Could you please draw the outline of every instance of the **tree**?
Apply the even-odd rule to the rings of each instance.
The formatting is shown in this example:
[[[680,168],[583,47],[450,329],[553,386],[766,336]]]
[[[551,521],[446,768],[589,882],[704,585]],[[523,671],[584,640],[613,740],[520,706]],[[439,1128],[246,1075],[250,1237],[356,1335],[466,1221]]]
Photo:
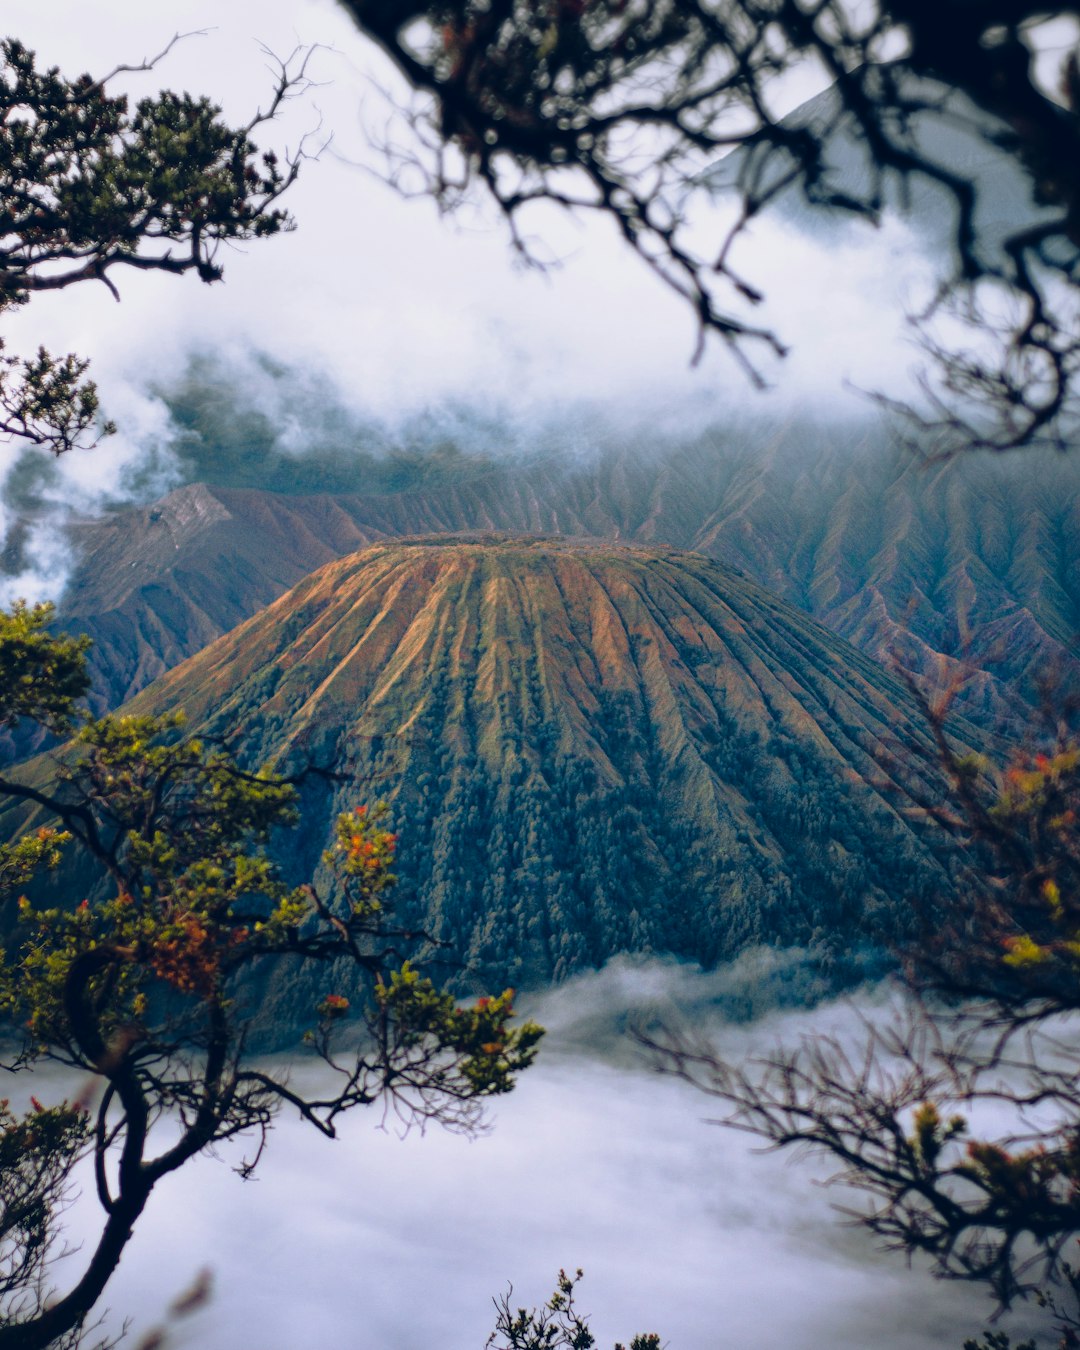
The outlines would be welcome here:
[[[271,835],[296,824],[297,780],[242,769],[226,751],[185,734],[180,716],[112,717],[84,723],[56,763],[53,784],[0,778],[0,793],[48,815],[14,843],[0,847],[0,881],[17,891],[77,848],[94,865],[101,884],[75,906],[64,890],[55,904],[18,900],[22,943],[8,952],[0,977],[3,1011],[26,1035],[13,1068],[51,1060],[89,1077],[94,1086],[59,1107],[33,1103],[25,1117],[0,1106],[0,1348],[26,1350],[75,1338],[99,1300],[157,1183],[200,1153],[235,1135],[257,1136],[243,1175],[255,1168],[276,1110],[286,1105],[331,1138],[343,1113],[381,1101],[406,1126],[433,1120],[455,1129],[472,1130],[484,1098],[509,1090],[516,1074],[533,1060],[541,1031],[528,1022],[512,1030],[513,991],[460,1008],[402,957],[424,937],[395,924],[389,897],[395,838],[363,805],[341,816],[326,860],[342,878],[340,897],[332,904],[311,884],[287,885],[265,850]],[[246,984],[254,970],[279,961],[321,963],[347,984],[312,1008],[308,1046],[330,1070],[319,1090],[308,1094],[246,1057]],[[24,656],[15,680],[0,691],[0,720],[35,715],[57,732],[73,725],[84,643],[45,635],[48,606],[0,617],[0,652],[17,645]],[[88,1157],[103,1218],[100,1235],[74,1284],[53,1297],[48,1272],[58,1253],[58,1220],[70,1198],[73,1168]],[[360,988],[370,995],[350,1038],[340,1034]]]
[[[118,73],[152,69],[171,48],[137,66],[122,65],[102,78],[65,79],[56,68],[38,69],[35,55],[13,37],[0,44],[0,314],[25,304],[33,294],[98,280],[120,299],[113,274],[126,268],[182,275],[191,272],[208,285],[222,278],[221,247],[229,243],[271,236],[294,225],[278,201],[296,179],[306,152],[303,145],[283,162],[273,150],[259,151],[251,136],[276,117],[283,103],[306,88],[307,52],[298,52],[281,64],[268,104],[240,128],[229,128],[210,99],[166,91],[140,100],[132,110],[126,97],[109,95],[107,85]],[[93,382],[83,380],[89,362],[74,353],[55,358],[42,348],[32,357],[8,355],[0,340],[0,435],[26,440],[58,454],[112,432],[112,424],[99,422],[99,399]]]
[[[560,1270],[554,1293],[542,1308],[529,1310],[512,1307],[513,1287],[509,1288],[506,1294],[494,1300],[497,1314],[496,1326],[486,1344],[486,1350],[589,1350],[596,1345],[596,1340],[590,1329],[588,1318],[580,1313],[575,1305],[576,1286],[584,1275],[580,1268],[573,1277]],[[660,1350],[660,1339],[654,1332],[632,1337],[629,1350]],[[625,1350],[621,1344],[616,1344],[613,1350]]]
[[[606,217],[647,266],[689,303],[703,337],[717,333],[760,384],[759,354],[783,355],[782,339],[749,317],[762,293],[736,264],[737,237],[771,200],[794,192],[812,206],[873,222],[922,184],[936,190],[935,211],[949,222],[953,251],[932,301],[914,319],[930,361],[916,427],[922,448],[962,444],[1004,449],[1047,437],[1064,443],[1076,421],[1069,395],[1080,358],[1076,311],[1080,234],[1080,69],[1075,48],[1059,64],[1060,87],[1043,79],[1035,54],[1052,20],[1074,20],[1076,7],[1019,0],[879,0],[866,6],[835,0],[446,0],[430,4],[383,0],[341,0],[360,27],[386,51],[419,97],[405,112],[414,135],[387,143],[389,178],[405,191],[430,193],[450,209],[478,183],[509,221],[515,247],[526,261],[539,260],[522,221],[538,201]],[[833,90],[811,118],[781,116],[781,100],[793,77]],[[954,137],[941,141],[933,129],[960,133],[987,153],[963,160]],[[731,228],[714,223],[717,197],[737,203]],[[983,171],[994,156],[1014,175]],[[1026,182],[1027,202],[1015,203],[1017,175]]]
[[[26,1036],[12,1069],[52,1060],[88,1076],[95,1086],[57,1107],[32,1101],[24,1116],[0,1102],[0,1347],[76,1346],[158,1181],[221,1140],[254,1132],[253,1169],[276,1111],[286,1105],[329,1137],[343,1112],[379,1101],[405,1125],[432,1120],[466,1131],[476,1125],[484,1098],[507,1090],[534,1055],[541,1030],[529,1023],[511,1030],[512,992],[461,1009],[405,958],[425,937],[395,923],[389,897],[395,836],[362,804],[342,816],[326,860],[341,878],[332,902],[309,883],[288,885],[266,851],[271,837],[295,825],[299,781],[241,767],[225,748],[187,735],[180,717],[86,719],[77,702],[87,690],[86,639],[50,635],[51,606],[18,604],[0,619],[0,726],[30,719],[55,736],[75,735],[56,761],[54,777],[0,778],[0,795],[37,816],[0,854],[0,890],[16,894],[32,885],[47,901],[18,900],[20,934],[0,966],[2,1014]],[[209,100],[165,92],[130,106],[105,92],[109,78],[66,80],[12,38],[0,42],[0,311],[24,304],[35,293],[98,279],[117,295],[113,273],[126,267],[220,280],[222,244],[272,235],[293,226],[277,202],[296,178],[305,149],[281,162],[250,139],[305,82],[305,53],[283,63],[268,106],[240,129],[229,128]],[[277,961],[316,963],[349,983],[313,1007],[308,1046],[329,1067],[325,1093],[309,1096],[246,1059],[244,985],[251,971]],[[109,433],[83,358],[39,353],[31,359],[0,355],[0,432],[60,453]],[[73,1170],[87,1160],[103,1216],[100,1235],[77,1278],[57,1297],[50,1288],[52,1263],[64,1254],[59,1220],[72,1198]]]
[[[954,784],[949,803],[927,803],[942,826],[963,839],[971,861],[956,907],[930,917],[917,942],[903,956],[908,1001],[881,1018],[865,1017],[857,1044],[836,1036],[815,1036],[747,1065],[730,1065],[711,1044],[676,1031],[642,1035],[663,1069],[681,1075],[725,1106],[724,1123],[765,1140],[769,1147],[803,1149],[837,1164],[830,1182],[852,1189],[858,1200],[845,1211],[892,1248],[927,1257],[938,1276],[986,1283],[1002,1307],[1030,1295],[1051,1312],[1065,1348],[1080,1343],[1080,1276],[1069,1252],[1080,1231],[1080,1054],[1074,1038],[1080,1006],[1080,854],[1080,745],[1064,723],[1045,747],[1021,752],[1001,773],[978,758],[956,756],[947,740],[941,708],[934,714],[939,755]],[[1009,1350],[1010,1339],[998,1331],[967,1350]]]

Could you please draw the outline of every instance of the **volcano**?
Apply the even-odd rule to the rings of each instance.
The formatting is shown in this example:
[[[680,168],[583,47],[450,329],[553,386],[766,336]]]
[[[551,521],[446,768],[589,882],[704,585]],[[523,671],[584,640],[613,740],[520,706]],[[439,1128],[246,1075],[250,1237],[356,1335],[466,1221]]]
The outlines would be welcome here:
[[[808,947],[832,964],[901,932],[913,898],[926,901],[947,891],[950,859],[912,805],[933,786],[898,739],[928,748],[928,733],[903,681],[732,567],[687,552],[571,540],[441,535],[372,546],[319,569],[269,607],[147,687],[128,707],[136,713],[184,708],[193,728],[225,737],[245,762],[334,770],[304,786],[302,833],[288,844],[288,865],[317,872],[337,813],[363,800],[386,799],[399,835],[399,905],[408,918],[453,952],[458,986],[540,985],[625,952],[669,953],[709,965],[756,944]]]

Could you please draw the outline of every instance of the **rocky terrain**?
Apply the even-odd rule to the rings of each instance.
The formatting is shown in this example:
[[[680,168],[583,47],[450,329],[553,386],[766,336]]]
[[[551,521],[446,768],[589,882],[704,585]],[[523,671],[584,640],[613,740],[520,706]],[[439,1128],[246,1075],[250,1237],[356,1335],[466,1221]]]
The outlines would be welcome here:
[[[347,781],[312,780],[304,790],[302,831],[280,847],[299,877],[317,871],[338,811],[385,796],[400,831],[400,902],[406,917],[456,953],[450,973],[462,989],[503,981],[534,986],[598,964],[619,951],[668,952],[710,964],[757,943],[811,946],[826,969],[850,971],[909,921],[913,896],[929,904],[947,888],[952,859],[920,821],[915,801],[930,781],[903,743],[927,746],[927,731],[903,682],[733,567],[662,547],[638,548],[586,541],[474,536],[412,539],[376,545],[321,568],[267,608],[151,685],[130,706],[134,712],[184,708],[194,729],[226,738],[244,762],[293,770],[315,764],[347,775]],[[286,986],[266,994],[283,1008],[298,993]]]
[[[470,530],[526,531],[673,545],[733,563],[886,666],[897,665],[936,687],[959,683],[958,708],[988,729],[1015,728],[1029,713],[1040,678],[1059,672],[1075,680],[1080,670],[1073,641],[1080,630],[1080,473],[1073,458],[1051,456],[920,465],[868,432],[789,427],[766,435],[735,427],[662,452],[613,448],[581,459],[552,453],[523,462],[496,461],[392,490],[299,494],[193,483],[153,504],[71,527],[78,563],[61,607],[65,626],[94,636],[95,709],[114,706],[281,594],[317,566],[370,543],[410,534]]]

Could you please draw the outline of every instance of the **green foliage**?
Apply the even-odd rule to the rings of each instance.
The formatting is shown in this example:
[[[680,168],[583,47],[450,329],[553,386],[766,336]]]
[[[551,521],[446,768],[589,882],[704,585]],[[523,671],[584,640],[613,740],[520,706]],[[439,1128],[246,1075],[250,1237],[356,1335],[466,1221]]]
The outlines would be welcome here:
[[[166,91],[139,101],[132,110],[126,97],[107,94],[104,81],[84,74],[70,81],[55,68],[39,69],[35,55],[13,37],[0,41],[0,234],[6,242],[0,260],[0,312],[25,303],[33,293],[97,279],[117,294],[109,272],[117,267],[195,274],[206,283],[221,279],[220,247],[291,229],[292,221],[276,203],[296,177],[300,156],[282,164],[272,151],[260,152],[250,137],[256,127],[274,116],[281,101],[303,76],[283,69],[268,112],[257,114],[246,127],[232,128],[221,119],[221,110],[207,99]],[[92,382],[83,381],[88,362],[73,354],[58,358],[41,349],[33,359],[6,355],[0,341],[0,433],[42,445],[58,454],[84,444],[98,422],[98,395]],[[116,429],[107,422],[96,427],[99,437]]]
[[[1080,1009],[1080,773],[1080,744],[1065,730],[1059,730],[1044,749],[1018,751],[1001,770],[984,766],[982,777],[973,777],[967,762],[946,753],[946,763],[954,782],[957,802],[937,815],[947,827],[970,837],[981,850],[986,875],[975,877],[954,906],[944,930],[920,959],[930,978],[941,978],[1014,1005],[1032,1000],[1045,1014]]]
[[[316,960],[357,954],[358,927],[370,941],[370,969],[384,962],[374,915],[330,916],[313,891],[285,887],[264,852],[269,833],[295,822],[295,789],[270,775],[244,773],[225,752],[184,736],[178,718],[91,721],[73,739],[51,787],[0,780],[0,791],[58,820],[0,847],[0,888],[49,887],[69,843],[89,856],[105,889],[79,901],[64,891],[44,906],[19,899],[23,946],[5,954],[0,979],[0,1004],[29,1034],[16,1068],[43,1056],[77,1066],[104,1081],[94,1120],[80,1108],[39,1106],[22,1120],[0,1105],[0,1344],[10,1347],[74,1346],[158,1179],[216,1141],[251,1127],[265,1129],[278,1102],[294,1096],[267,1075],[242,1072],[244,1033],[234,1016],[229,983],[247,963],[286,952]],[[282,166],[272,152],[259,153],[250,135],[305,78],[283,65],[268,110],[233,130],[208,99],[166,92],[130,105],[87,74],[68,81],[11,37],[0,50],[0,314],[41,292],[97,279],[118,297],[110,272],[123,267],[221,279],[220,247],[292,227],[276,201],[296,177],[303,150]],[[18,605],[0,618],[0,728],[28,720],[54,736],[68,733],[79,718],[78,700],[87,692],[86,639],[48,635],[51,607]],[[0,338],[0,433],[61,453],[115,429],[99,422],[98,396],[80,356],[10,356]],[[86,1148],[93,1152],[95,1188],[104,1214],[101,1234],[81,1277],[60,1298],[50,1298],[47,1276],[55,1217],[68,1204],[70,1168]],[[334,1112],[371,1099],[375,1085],[392,1093],[392,1065],[376,1053],[363,1067],[369,1095],[339,1098],[307,1117],[332,1134]],[[179,1131],[155,1158],[152,1144],[164,1119]]]
[[[70,1173],[75,1163],[86,1151],[90,1131],[88,1115],[81,1107],[64,1104],[46,1109],[33,1097],[30,1110],[21,1118],[13,1112],[7,1099],[0,1101],[0,1299],[8,1306],[25,1304],[30,1291],[41,1276],[55,1239],[54,1224],[56,1214],[68,1199]]]
[[[220,121],[220,109],[207,99],[167,91],[139,101],[132,112],[126,97],[107,95],[103,82],[84,75],[69,81],[55,68],[39,70],[34,54],[13,38],[0,41],[0,188],[0,232],[14,244],[5,251],[0,276],[0,308],[24,303],[33,290],[54,289],[76,280],[103,277],[108,268],[120,264],[178,272],[193,269],[207,283],[221,279],[222,269],[214,254],[221,244],[270,235],[292,226],[288,215],[274,204],[296,174],[293,166],[282,167],[272,150],[260,154],[249,135],[260,118],[237,130]],[[44,269],[60,263],[59,274]]]
[[[1012,1339],[1005,1333],[991,1331],[986,1333],[984,1338],[978,1339],[969,1338],[965,1340],[963,1350],[1038,1350],[1036,1342],[1029,1340],[1019,1343],[1014,1347]]]
[[[543,1031],[531,1021],[512,1031],[506,1025],[513,1014],[514,991],[509,988],[496,998],[480,997],[473,1007],[459,1007],[450,994],[439,990],[406,962],[387,982],[378,981],[375,993],[381,1020],[394,1027],[401,1047],[410,1053],[432,1041],[453,1053],[449,1063],[454,1081],[446,1077],[440,1085],[442,1090],[486,1096],[504,1093],[512,1089],[515,1075],[532,1063]]]
[[[397,834],[374,827],[389,813],[386,804],[381,802],[370,817],[365,806],[340,814],[335,824],[335,842],[333,848],[324,854],[324,862],[331,866],[339,865],[344,877],[354,913],[376,914],[380,907],[379,895],[398,880],[390,870],[397,844]]]
[[[32,882],[44,901],[18,900],[19,934],[0,967],[0,1008],[27,1035],[18,1066],[49,1058],[101,1079],[104,1089],[91,1121],[80,1108],[0,1116],[0,1199],[10,1220],[0,1234],[0,1346],[46,1346],[77,1329],[103,1289],[157,1180],[216,1142],[246,1131],[266,1131],[278,1106],[288,1103],[316,1128],[332,1136],[341,1113],[379,1100],[405,1124],[434,1120],[465,1131],[476,1126],[481,1100],[506,1091],[533,1060],[542,1031],[530,1022],[514,1028],[511,991],[463,1009],[399,954],[424,936],[396,926],[390,896],[396,835],[385,827],[386,808],[355,807],[341,814],[325,863],[338,874],[332,896],[285,880],[268,847],[273,836],[296,825],[299,784],[263,770],[248,772],[223,747],[186,734],[181,715],[105,717],[85,724],[59,756],[50,787],[0,779],[0,790],[56,817],[0,851],[0,882],[9,890]],[[311,1010],[306,1044],[333,1069],[328,1095],[306,1098],[273,1074],[246,1062],[242,997],[254,968],[282,961],[324,967],[346,980],[348,992],[327,994]],[[82,1277],[62,1299],[47,1301],[44,1269],[71,1165],[87,1148],[94,1156],[96,1188],[105,1216],[102,1234]],[[21,609],[0,624],[0,661],[5,660],[5,632],[15,632],[14,655],[37,672],[64,668],[74,689],[85,644],[39,631],[45,617]],[[70,894],[70,870],[57,872],[66,848],[91,862],[86,892]],[[38,702],[70,718],[75,710],[41,676]]]
[[[918,1166],[928,1174],[934,1173],[943,1149],[951,1142],[966,1132],[967,1123],[964,1117],[955,1114],[947,1121],[943,1120],[937,1107],[933,1102],[923,1102],[913,1115],[913,1134],[908,1141],[915,1157]]]
[[[1080,819],[1080,746],[1065,742],[1052,752],[1022,757],[1007,770],[999,798],[991,812],[993,828],[1027,854],[1028,874],[1025,879],[1024,909],[1016,917],[1029,929],[1007,936],[1005,962],[1016,969],[1047,964],[1066,968],[1074,980],[1080,976],[1080,847],[1077,842],[1077,824]],[[1034,977],[1040,981],[1045,975],[1038,971]]]
[[[108,873],[113,895],[75,905],[39,906],[20,900],[23,946],[7,967],[4,1000],[8,1013],[29,1026],[35,1043],[86,1069],[96,1065],[88,1049],[138,1025],[155,1038],[166,1034],[164,1024],[151,1033],[145,1021],[155,988],[163,984],[223,1015],[230,1007],[229,982],[259,958],[295,954],[323,961],[351,953],[374,977],[373,1017],[385,1050],[426,1061],[432,1053],[449,1055],[439,1071],[440,1085],[462,1098],[509,1091],[515,1073],[532,1061],[540,1031],[529,1025],[511,1033],[512,992],[463,1010],[406,962],[398,969],[384,970],[371,951],[356,944],[378,938],[389,922],[384,896],[391,886],[395,835],[379,826],[385,812],[357,808],[338,819],[337,843],[326,857],[341,869],[344,903],[332,910],[309,885],[289,887],[264,849],[272,831],[296,823],[296,787],[266,773],[242,772],[228,754],[182,734],[183,718],[119,717],[92,721],[71,743],[78,757],[60,767],[56,806],[78,840]],[[10,847],[10,867],[22,876],[56,858],[60,837],[45,829]],[[332,996],[319,1007],[322,1015],[340,1016],[348,1002]],[[73,985],[85,986],[86,1003],[73,998]],[[80,1018],[94,1023],[90,1041]],[[163,1005],[175,1017],[175,1003]]]
[[[53,636],[46,629],[55,612],[53,604],[43,603],[31,606],[20,601],[8,612],[0,611],[0,726],[11,726],[24,718],[35,721],[54,733],[66,732],[77,718],[77,702],[86,692],[89,684],[85,659],[91,641],[84,637]]]
[[[70,834],[43,826],[33,833],[22,837],[13,843],[0,845],[0,898],[13,890],[27,884],[31,877],[42,871],[55,869],[60,863],[62,847],[71,840]]]
[[[115,424],[110,421],[99,422],[99,398],[95,384],[82,378],[89,367],[89,361],[72,353],[56,359],[42,346],[32,359],[8,354],[0,339],[0,433],[41,445],[59,454],[76,447],[91,448],[99,439],[116,433]],[[86,438],[96,427],[96,437]]]
[[[1053,1350],[1076,1350],[1080,1343],[1080,1271],[1063,1261],[1060,1272],[1061,1280],[1057,1288],[1045,1287],[1036,1291],[1035,1300],[1039,1306],[1050,1314],[1054,1322],[1054,1338]],[[987,1330],[981,1338],[970,1338],[964,1341],[963,1350],[1052,1350],[1047,1341],[1026,1340],[1016,1344],[1007,1333]],[[1067,1298],[1071,1306],[1065,1307],[1063,1297]]]
[[[930,814],[968,850],[964,883],[949,906],[925,912],[917,940],[905,951],[905,972],[915,991],[936,997],[913,1000],[895,1016],[865,1019],[860,1045],[832,1036],[812,1036],[748,1065],[732,1065],[684,1036],[645,1037],[666,1065],[724,1104],[725,1120],[779,1148],[798,1142],[838,1163],[830,1180],[851,1188],[863,1201],[851,1214],[889,1247],[928,1258],[938,1276],[986,1283],[1002,1307],[1030,1298],[1046,1309],[1062,1350],[1080,1345],[1080,1315],[1060,1306],[1059,1289],[1080,1309],[1080,1281],[1066,1260],[1080,1231],[1080,1066],[1074,1032],[1080,1004],[1080,747],[1068,727],[1069,704],[1057,709],[1044,750],[1018,752],[1001,768],[954,753],[943,729],[944,712],[928,710],[938,761],[953,781],[946,800],[929,805]],[[1008,1334],[993,1330],[966,1350],[1015,1350]],[[983,1102],[993,1106],[992,1131],[979,1121]]]
[[[510,1302],[513,1290],[495,1301],[498,1316],[496,1327],[486,1343],[487,1350],[590,1350],[597,1344],[586,1317],[578,1312],[575,1303],[576,1286],[584,1274],[579,1268],[573,1277],[560,1270],[555,1290],[545,1305],[538,1309],[512,1309]],[[661,1341],[655,1333],[633,1336],[628,1350],[661,1350]],[[616,1344],[613,1350],[626,1350],[621,1344]]]

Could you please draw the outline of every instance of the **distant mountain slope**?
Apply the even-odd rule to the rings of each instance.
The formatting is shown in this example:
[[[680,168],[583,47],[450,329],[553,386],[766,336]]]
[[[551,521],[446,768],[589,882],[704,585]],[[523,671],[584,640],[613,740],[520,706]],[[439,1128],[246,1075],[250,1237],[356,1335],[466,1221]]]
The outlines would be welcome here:
[[[953,194],[929,176],[914,174],[902,184],[895,175],[884,175],[864,136],[855,130],[852,116],[844,113],[836,88],[830,87],[798,107],[784,121],[789,128],[809,128],[823,145],[824,174],[813,204],[791,180],[795,164],[789,153],[770,145],[768,137],[753,138],[714,165],[703,178],[718,196],[737,188],[754,191],[768,203],[764,207],[807,234],[835,244],[842,242],[844,226],[860,219],[851,213],[820,206],[827,192],[868,204],[879,198],[881,210],[903,218],[928,254],[941,260],[954,250],[956,203]],[[908,137],[911,150],[926,162],[942,166],[974,187],[974,224],[978,252],[989,262],[999,258],[1003,241],[1018,230],[1036,224],[1043,212],[1034,197],[1032,181],[1010,149],[1010,129],[987,115],[954,88],[924,80],[917,85],[924,108],[901,128],[895,120],[890,129],[898,141]],[[911,80],[907,92],[914,97],[917,86]]]
[[[400,869],[406,913],[462,958],[459,985],[538,984],[602,962],[619,950],[669,952],[711,964],[753,943],[813,944],[823,960],[842,963],[870,939],[903,927],[911,894],[938,899],[948,890],[947,866],[889,769],[898,734],[927,738],[903,682],[734,569],[691,554],[587,542],[473,537],[408,540],[374,546],[320,569],[266,609],[156,682],[129,705],[134,712],[184,707],[194,727],[227,736],[245,761],[332,766],[355,774],[356,782],[312,785],[305,794],[302,837],[288,846],[299,875],[318,866],[335,813],[364,799],[388,797],[401,838]],[[286,1008],[302,994],[287,983],[269,991],[270,1006]]]
[[[1075,676],[1080,668],[1069,647],[1080,628],[1080,464],[1074,458],[1028,455],[1006,460],[962,460],[926,469],[882,445],[878,434],[840,434],[793,427],[782,430],[737,426],[664,453],[617,449],[580,459],[557,456],[471,468],[462,478],[384,494],[291,495],[195,485],[175,491],[156,505],[72,528],[80,561],[62,608],[66,625],[93,634],[98,707],[113,706],[287,589],[315,567],[373,541],[415,533],[490,530],[549,532],[687,547],[732,562],[878,659],[941,683],[970,662],[960,706],[985,727],[1024,713],[1039,675],[1058,663]]]

